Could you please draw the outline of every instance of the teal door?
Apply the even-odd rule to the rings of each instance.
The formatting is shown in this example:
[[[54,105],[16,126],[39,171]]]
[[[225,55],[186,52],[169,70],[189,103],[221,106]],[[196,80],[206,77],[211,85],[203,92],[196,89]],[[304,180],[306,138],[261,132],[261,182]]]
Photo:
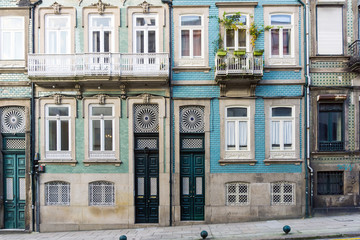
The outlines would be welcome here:
[[[5,154],[4,157],[4,207],[5,229],[25,229],[25,202],[26,198],[25,183],[25,154]]]
[[[203,135],[189,135],[185,136],[182,136],[181,141],[180,168],[180,186],[181,192],[180,196],[181,212],[181,220],[185,221],[194,220],[204,220],[205,191],[205,183],[204,179],[205,173],[205,169]]]

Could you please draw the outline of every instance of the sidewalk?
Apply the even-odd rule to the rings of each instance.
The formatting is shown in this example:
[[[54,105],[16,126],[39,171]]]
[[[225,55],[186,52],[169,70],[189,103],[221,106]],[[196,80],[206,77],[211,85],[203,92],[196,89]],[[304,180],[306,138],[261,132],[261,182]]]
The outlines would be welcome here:
[[[222,239],[226,240],[245,239],[314,239],[335,237],[340,238],[348,236],[360,236],[360,214],[351,214],[353,215],[340,216],[318,217],[303,219],[272,220],[268,221],[216,224],[167,227],[157,227],[133,229],[106,230],[96,231],[59,232],[51,233],[23,233],[3,234],[0,232],[0,240],[81,240],[118,240],[121,235],[126,235],[128,240],[189,239],[201,239],[200,234],[201,230],[206,230],[209,234],[207,239]],[[291,232],[285,236],[282,229],[285,224],[291,226]]]

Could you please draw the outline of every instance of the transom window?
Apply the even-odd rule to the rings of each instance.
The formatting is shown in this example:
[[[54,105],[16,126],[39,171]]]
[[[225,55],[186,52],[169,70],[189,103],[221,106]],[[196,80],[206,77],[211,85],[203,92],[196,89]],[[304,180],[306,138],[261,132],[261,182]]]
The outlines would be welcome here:
[[[134,15],[134,26],[133,24],[134,32],[134,38],[132,39],[135,39],[134,50],[135,53],[153,53],[157,52],[158,24],[157,15],[153,14],[149,14],[151,15]]]
[[[0,19],[0,60],[24,60],[25,54],[24,25],[25,20],[24,17],[14,16],[2,16]]]
[[[271,56],[280,57],[290,57],[292,54],[292,43],[293,39],[292,34],[293,30],[292,15],[286,14],[275,14],[270,16],[270,22],[273,27],[270,31],[270,42]]]
[[[317,191],[318,195],[343,195],[343,187],[344,183],[343,176],[343,172],[339,171],[328,171],[326,172],[318,172],[317,175]]]
[[[46,106],[46,151],[70,151],[71,142],[70,133],[70,128],[71,130],[70,123],[71,125],[70,116],[70,107],[66,105],[60,105],[62,106],[54,105]]]
[[[237,30],[233,29],[225,29],[226,32],[224,41],[225,43],[225,49],[244,50],[246,51],[248,49],[249,41],[248,24],[249,26],[248,16],[246,15],[242,15],[236,19],[238,29]],[[226,15],[227,18],[235,16],[233,15]]]
[[[294,124],[293,107],[272,107],[271,110],[271,150],[293,150],[294,136]]]
[[[90,151],[114,151],[114,142],[113,138],[114,134],[114,110],[112,105],[90,105]]]
[[[95,14],[89,14],[89,52],[110,52],[114,47],[114,38],[113,34],[114,28],[114,16],[110,14],[105,14],[101,15]]]
[[[70,53],[70,15],[45,15],[45,52],[52,54],[65,54]]]
[[[343,104],[335,103],[319,103],[319,114],[318,118],[319,124],[319,131],[318,135],[319,141],[319,151],[341,151],[344,149],[343,134]]]
[[[55,182],[51,182],[45,183],[45,205],[70,205],[70,184],[66,182],[58,181],[53,181]]]
[[[228,107],[226,110],[226,150],[248,150],[249,134],[249,126],[248,107]]]
[[[180,47],[181,57],[186,57],[191,58],[202,57],[202,41],[203,41],[202,37],[203,21],[202,16],[196,15],[186,15],[180,17],[180,31],[181,41]]]
[[[92,206],[113,206],[115,203],[115,195],[114,184],[110,182],[104,181],[99,181],[95,182],[89,183],[89,205]]]
[[[229,205],[248,205],[249,203],[249,184],[247,183],[227,183],[226,186],[226,204]]]
[[[295,203],[295,185],[294,183],[284,182],[274,182],[276,183],[271,183],[271,204],[274,205],[294,205]]]

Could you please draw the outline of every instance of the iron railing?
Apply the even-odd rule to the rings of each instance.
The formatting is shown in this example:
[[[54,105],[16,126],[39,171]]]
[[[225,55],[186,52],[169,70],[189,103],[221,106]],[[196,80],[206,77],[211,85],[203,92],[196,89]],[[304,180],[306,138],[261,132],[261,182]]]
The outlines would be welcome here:
[[[350,57],[349,66],[351,67],[355,65],[356,64],[360,63],[360,40],[355,40],[349,47],[349,53]]]
[[[249,75],[256,75],[260,76],[263,75],[263,56],[254,56],[253,53],[246,53],[245,55],[237,56],[230,52],[224,57],[216,55],[215,64],[216,64],[215,73],[217,75],[242,75],[240,74]]]

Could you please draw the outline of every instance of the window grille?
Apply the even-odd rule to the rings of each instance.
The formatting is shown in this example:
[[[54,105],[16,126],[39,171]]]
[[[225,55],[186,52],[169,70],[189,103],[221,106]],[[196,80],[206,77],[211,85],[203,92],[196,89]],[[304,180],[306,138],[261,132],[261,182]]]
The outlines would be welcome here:
[[[137,104],[135,105],[134,106],[134,132],[137,133],[158,133],[159,131],[159,109],[158,105],[152,104]]]
[[[343,179],[343,172],[337,171],[329,171],[327,172],[318,172],[317,175],[317,191],[318,195],[343,195],[343,184],[344,186]]]
[[[183,138],[181,142],[181,148],[184,149],[199,149],[203,148],[203,139],[201,138]]]
[[[274,205],[294,205],[295,203],[295,185],[294,183],[284,182],[277,182],[275,183],[271,183],[271,204]]]
[[[5,142],[5,148],[8,149],[25,149],[25,139],[21,138],[17,139],[6,139]]]
[[[70,205],[70,184],[65,182],[59,181],[53,181],[55,182],[50,182],[45,184],[45,205]]]
[[[185,107],[180,107],[180,132],[183,133],[203,133],[205,124],[204,123],[204,107],[198,106],[187,106]]]
[[[25,108],[23,107],[5,107],[1,109],[1,132],[4,133],[24,133],[25,131]]]
[[[249,203],[249,184],[247,183],[229,183],[227,184],[226,185],[226,204],[231,206],[242,205],[248,205]]]
[[[114,184],[110,182],[103,181],[99,181],[97,182],[93,182],[89,184],[89,205],[92,206],[113,206],[115,202]]]

